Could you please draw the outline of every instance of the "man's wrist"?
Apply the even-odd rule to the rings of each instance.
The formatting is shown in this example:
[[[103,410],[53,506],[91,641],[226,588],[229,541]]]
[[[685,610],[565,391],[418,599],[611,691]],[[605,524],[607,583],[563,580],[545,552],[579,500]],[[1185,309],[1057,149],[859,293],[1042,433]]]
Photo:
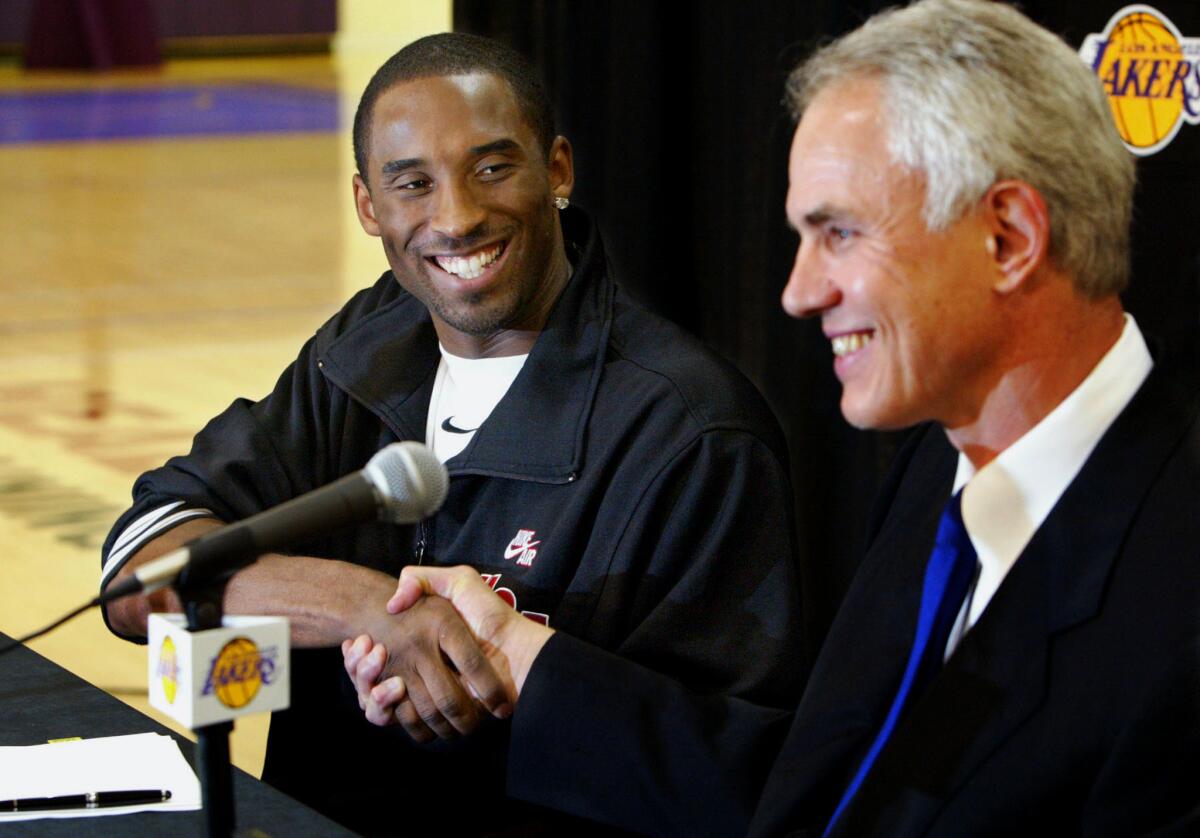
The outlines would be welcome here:
[[[352,565],[337,569],[349,571],[345,576],[339,575],[337,581],[330,580],[332,585],[342,595],[331,598],[329,618],[340,627],[334,631],[344,633],[344,639],[353,639],[365,633],[378,643],[384,640],[397,625],[397,617],[385,611],[385,604],[395,585],[394,578],[368,568]]]
[[[555,631],[549,627],[520,616],[520,623],[514,623],[512,633],[500,646],[508,659],[515,688],[518,698],[523,690],[524,684],[538,656]]]

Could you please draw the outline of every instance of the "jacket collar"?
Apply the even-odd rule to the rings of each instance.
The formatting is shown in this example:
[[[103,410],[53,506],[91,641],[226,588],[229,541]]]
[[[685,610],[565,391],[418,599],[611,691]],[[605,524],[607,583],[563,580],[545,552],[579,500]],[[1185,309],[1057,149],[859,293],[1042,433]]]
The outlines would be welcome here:
[[[561,212],[564,237],[575,269],[519,375],[465,450],[447,462],[451,474],[480,474],[565,484],[575,479],[582,465],[584,439],[601,373],[611,325],[614,286],[608,272],[602,243],[593,222],[580,210],[573,208]],[[427,309],[415,298],[401,290],[398,297],[365,317],[333,341],[322,354],[322,368],[328,378],[383,421],[401,439],[424,440],[426,419],[439,355],[436,336]]]

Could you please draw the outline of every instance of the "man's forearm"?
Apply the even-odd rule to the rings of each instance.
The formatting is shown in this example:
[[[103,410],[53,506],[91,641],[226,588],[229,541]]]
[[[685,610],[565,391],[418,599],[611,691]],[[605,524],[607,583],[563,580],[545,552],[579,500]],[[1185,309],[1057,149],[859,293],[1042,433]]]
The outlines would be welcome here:
[[[114,631],[128,637],[143,638],[147,633],[147,622],[149,614],[155,612],[178,612],[182,610],[182,604],[172,588],[166,587],[146,595],[127,596],[104,606],[108,622]],[[198,518],[187,521],[148,542],[129,558],[121,568],[109,581],[107,587],[132,575],[137,568],[174,550],[207,532],[220,528],[224,523],[212,518]]]
[[[225,595],[225,611],[230,614],[252,614],[284,616],[290,619],[292,645],[299,648],[337,646],[344,640],[364,633],[379,635],[391,620],[384,607],[395,588],[396,579],[381,572],[347,562],[303,556],[272,555],[262,556],[257,562],[241,571],[230,580]]]
[[[229,579],[223,605],[227,614],[251,614],[285,616],[290,619],[292,643],[297,647],[335,646],[345,638],[378,631],[380,623],[388,619],[383,607],[395,589],[395,579],[383,573],[349,563],[303,556],[267,555]],[[148,595],[128,597],[107,605],[109,622],[117,632],[133,637],[145,637],[149,613],[165,611],[179,612],[183,606],[172,588],[164,588]],[[129,576],[138,567],[180,547],[200,535],[225,525],[208,517],[187,522],[144,545],[114,577],[115,581]]]

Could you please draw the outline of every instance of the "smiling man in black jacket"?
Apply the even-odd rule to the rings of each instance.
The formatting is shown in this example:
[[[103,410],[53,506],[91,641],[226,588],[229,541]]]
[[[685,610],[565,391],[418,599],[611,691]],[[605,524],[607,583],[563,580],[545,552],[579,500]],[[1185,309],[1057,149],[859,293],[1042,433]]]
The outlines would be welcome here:
[[[736,695],[781,708],[798,697],[804,674],[785,449],[777,424],[753,386],[688,335],[633,303],[613,282],[596,228],[581,211],[567,206],[574,178],[570,144],[555,134],[545,97],[525,63],[502,46],[466,35],[440,35],[407,46],[379,70],[364,94],[355,123],[355,201],[363,229],[381,240],[391,269],[320,328],[266,399],[235,402],[198,434],[191,452],[138,479],[132,508],[117,522],[104,548],[103,585],[196,536],[359,470],[376,451],[395,440],[423,440],[447,463],[450,491],[441,512],[417,527],[374,523],[295,546],[297,555],[268,555],[229,581],[226,611],[289,616],[295,645],[292,707],[273,718],[263,778],[361,831],[387,830],[395,811],[379,802],[400,789],[439,825],[460,832],[498,831],[540,816],[504,799],[507,734],[508,697],[454,610],[437,600],[399,616],[383,609],[404,565],[470,564],[489,588],[525,619],[559,628],[707,693]],[[405,731],[380,731],[363,722],[337,646],[364,633],[383,644],[370,660],[409,685],[390,717]],[[119,635],[142,638],[148,611],[178,608],[170,592],[110,605],[105,618]],[[442,654],[475,660],[456,673]],[[471,807],[456,802],[467,788]]]

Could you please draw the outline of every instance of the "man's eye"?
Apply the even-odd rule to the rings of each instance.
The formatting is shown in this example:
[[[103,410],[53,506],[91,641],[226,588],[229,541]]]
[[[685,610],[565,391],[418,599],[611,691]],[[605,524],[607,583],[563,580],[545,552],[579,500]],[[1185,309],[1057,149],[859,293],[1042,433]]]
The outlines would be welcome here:
[[[493,176],[501,174],[508,169],[512,168],[511,164],[505,163],[496,163],[483,166],[479,169],[478,174],[485,176]]]
[[[826,231],[827,238],[831,246],[839,247],[844,246],[850,242],[856,237],[857,233],[853,228],[834,226],[830,225]]]
[[[422,178],[398,183],[397,188],[405,190],[419,190],[428,188],[430,182]]]

